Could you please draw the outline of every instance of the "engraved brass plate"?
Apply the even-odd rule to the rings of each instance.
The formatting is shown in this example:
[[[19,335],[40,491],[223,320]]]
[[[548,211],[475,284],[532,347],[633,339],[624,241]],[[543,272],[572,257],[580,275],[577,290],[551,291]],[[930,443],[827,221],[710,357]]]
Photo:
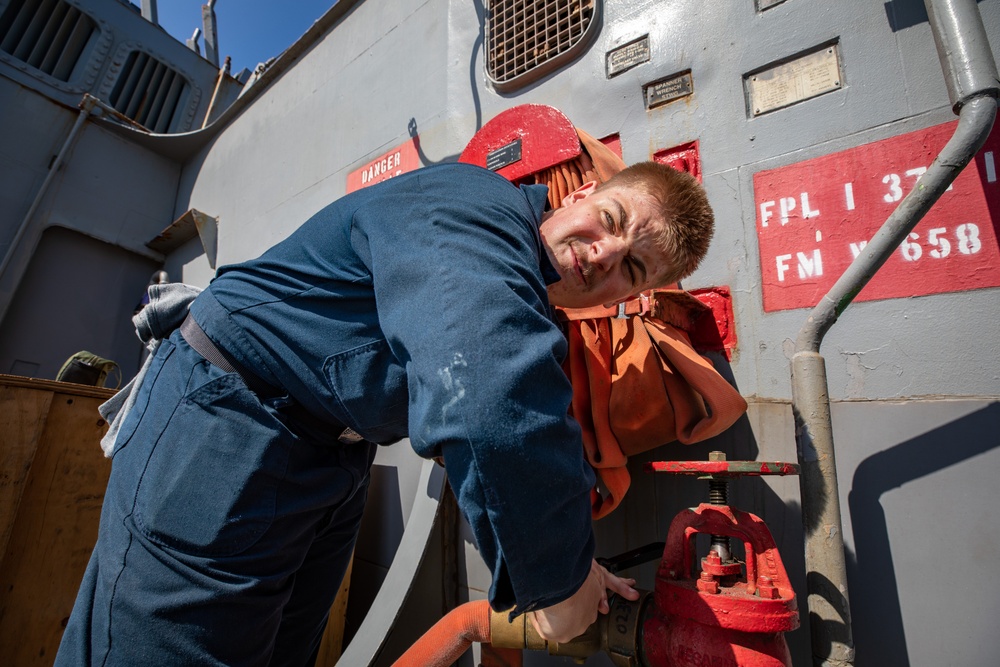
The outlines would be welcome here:
[[[647,84],[644,88],[644,97],[647,109],[653,108],[692,94],[693,90],[693,80],[690,71],[685,73]]]
[[[649,36],[645,35],[640,38],[607,52],[606,57],[606,77],[610,78],[635,66],[650,60],[650,53]]]
[[[842,88],[842,80],[837,46],[826,46],[819,50],[784,63],[746,76],[745,80],[751,118]]]

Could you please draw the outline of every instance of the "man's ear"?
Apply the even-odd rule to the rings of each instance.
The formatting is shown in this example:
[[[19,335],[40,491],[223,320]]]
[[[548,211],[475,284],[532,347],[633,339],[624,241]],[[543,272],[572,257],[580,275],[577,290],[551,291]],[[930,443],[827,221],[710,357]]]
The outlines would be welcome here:
[[[596,181],[590,181],[583,185],[564,197],[561,203],[562,207],[567,207],[576,202],[585,198],[594,192],[598,185]]]

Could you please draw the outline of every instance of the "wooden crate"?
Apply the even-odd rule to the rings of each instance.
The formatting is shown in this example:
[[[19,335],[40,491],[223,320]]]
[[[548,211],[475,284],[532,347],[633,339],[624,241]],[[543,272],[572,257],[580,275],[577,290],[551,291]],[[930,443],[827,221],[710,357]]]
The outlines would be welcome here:
[[[0,375],[0,574],[0,664],[24,666],[52,664],[98,533],[100,513],[111,465],[98,444],[107,427],[96,408],[115,393],[111,390],[67,383]],[[333,667],[341,654],[344,623],[350,576],[350,568],[333,606],[316,667]]]
[[[98,445],[107,427],[96,408],[113,394],[112,390],[67,383],[0,375],[0,562],[0,653],[5,664],[23,666],[52,664],[80,582],[96,540],[102,502],[111,465]]]

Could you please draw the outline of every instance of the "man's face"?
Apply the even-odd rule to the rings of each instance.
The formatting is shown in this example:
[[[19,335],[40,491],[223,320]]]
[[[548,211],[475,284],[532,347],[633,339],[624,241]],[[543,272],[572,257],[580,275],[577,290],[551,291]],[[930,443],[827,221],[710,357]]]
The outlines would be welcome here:
[[[549,299],[553,305],[571,308],[581,308],[602,305],[613,305],[650,288],[657,287],[669,268],[655,240],[664,223],[657,201],[646,193],[632,188],[616,187],[594,192],[595,184],[589,183],[565,198],[562,207],[546,214],[539,229],[542,240],[551,262],[561,276],[561,280],[548,286]]]

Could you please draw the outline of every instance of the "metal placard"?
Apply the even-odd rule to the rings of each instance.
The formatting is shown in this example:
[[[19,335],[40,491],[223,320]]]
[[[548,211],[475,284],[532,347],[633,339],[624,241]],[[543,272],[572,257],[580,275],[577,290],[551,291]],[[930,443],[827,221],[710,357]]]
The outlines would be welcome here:
[[[651,109],[692,94],[693,90],[693,80],[690,71],[644,85],[644,97],[647,109]]]
[[[835,45],[825,47],[777,66],[745,76],[751,118],[778,109],[783,108],[828,92],[839,90],[842,86],[838,49]]]
[[[616,48],[606,53],[606,77],[610,78],[635,66],[650,60],[649,34]]]
[[[954,121],[754,174],[753,182],[764,311],[769,312],[815,306],[859,255],[907,193],[922,186],[922,175],[956,130]],[[1000,246],[997,239],[996,211],[1000,210],[1000,185],[996,156],[1000,154],[1000,125],[995,126],[979,153],[887,259],[878,272],[856,297],[857,302],[1000,287]]]
[[[520,137],[512,142],[490,152],[486,155],[486,168],[495,171],[521,160],[522,154],[522,141]]]

